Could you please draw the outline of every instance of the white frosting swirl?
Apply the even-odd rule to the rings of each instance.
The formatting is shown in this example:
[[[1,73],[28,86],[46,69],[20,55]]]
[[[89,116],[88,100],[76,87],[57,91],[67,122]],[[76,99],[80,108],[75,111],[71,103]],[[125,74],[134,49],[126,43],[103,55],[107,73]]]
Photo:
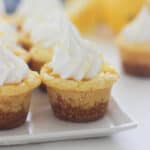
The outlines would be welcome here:
[[[0,21],[0,41],[4,44],[8,45],[9,44],[16,43],[17,41],[17,33],[16,28],[12,26],[6,22],[1,18]]]
[[[41,21],[39,20],[43,20],[43,18],[39,17],[32,16],[26,19],[25,20],[23,24],[23,31],[27,32],[28,33],[29,33],[34,29],[36,25],[39,25],[37,24]]]
[[[60,18],[60,16],[64,16],[64,12],[58,4],[58,1],[52,1],[52,4],[48,4],[43,8],[45,9],[40,11],[43,7],[42,5],[40,9],[40,5],[36,8],[38,9],[31,13],[30,16],[31,17],[26,17],[23,24],[23,30],[31,35],[31,38],[33,43],[42,42],[43,40],[43,38],[48,38],[51,33],[50,32],[55,28],[52,26],[56,25],[57,27],[59,26],[55,24],[59,22],[55,21],[59,19],[57,18]],[[53,8],[45,8],[48,7],[49,7],[49,6]]]
[[[45,21],[39,21],[39,23],[34,26],[31,32],[31,38],[33,42],[33,43],[37,44],[37,43],[41,45],[46,48],[51,47],[53,47],[57,41],[61,38],[62,34],[65,34],[65,27],[66,29],[65,25],[67,18],[66,19],[65,15],[59,13],[55,13],[49,17],[46,18]]]
[[[134,21],[127,25],[123,31],[121,33],[125,39],[126,40],[129,42],[150,42],[150,29],[149,31],[150,25],[150,10],[149,12],[148,8],[144,7],[143,8],[139,14],[135,19]]]
[[[12,52],[8,50],[0,45],[0,73],[1,71],[0,76],[0,86],[2,86],[6,84],[11,84],[18,83],[20,82],[28,76],[29,70],[28,66],[27,66],[23,60],[16,56],[11,53]]]
[[[44,16],[48,14],[53,10],[63,9],[61,8],[63,8],[62,4],[60,0],[22,0],[22,1],[17,10],[17,14],[21,15],[19,16],[28,17],[33,16],[40,15]]]
[[[64,79],[72,78],[76,80],[81,80],[85,78],[92,78],[96,76],[101,70],[101,69],[103,62],[103,58],[102,60],[96,46],[92,43],[88,41],[81,38],[79,32],[74,28],[76,27],[72,26],[69,22],[66,22],[65,27],[62,31],[62,35],[60,40],[59,40],[54,48],[54,53],[52,61],[49,65],[53,68],[53,72],[58,74]]]

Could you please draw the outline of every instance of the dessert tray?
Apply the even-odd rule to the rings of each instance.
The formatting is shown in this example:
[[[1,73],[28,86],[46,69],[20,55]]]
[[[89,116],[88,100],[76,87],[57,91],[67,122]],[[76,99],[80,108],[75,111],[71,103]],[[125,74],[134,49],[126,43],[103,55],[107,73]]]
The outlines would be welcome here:
[[[104,117],[104,118],[94,122],[88,123],[74,123],[62,121],[56,118],[53,114],[48,101],[48,97],[45,93],[38,90],[34,93],[32,100],[30,112],[28,116],[27,121],[24,125],[18,128],[11,130],[4,131],[0,131],[0,145],[18,145],[20,144],[39,143],[51,141],[67,140],[76,139],[90,138],[97,137],[108,136],[121,131],[127,130],[133,128],[137,126],[137,123],[134,121],[124,112],[113,98],[112,99],[109,106],[107,113]]]

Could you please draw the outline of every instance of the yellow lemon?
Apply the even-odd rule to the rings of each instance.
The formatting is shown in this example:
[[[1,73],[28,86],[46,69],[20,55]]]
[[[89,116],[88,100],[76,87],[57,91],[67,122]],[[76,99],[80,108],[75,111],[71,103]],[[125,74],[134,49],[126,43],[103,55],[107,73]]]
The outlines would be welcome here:
[[[142,7],[145,0],[99,0],[102,2],[100,2],[101,7],[103,10],[103,14],[102,18],[104,22],[105,23],[113,29],[113,31],[117,32],[120,31],[121,28],[134,18],[141,8]],[[99,13],[101,13],[100,11]]]
[[[95,28],[98,23],[100,19],[99,14],[99,5],[98,7],[99,0],[67,0],[66,7],[66,11],[70,19],[75,26],[83,33],[89,32]]]
[[[67,0],[66,3],[66,11],[73,24],[75,24],[78,29],[83,33],[90,32],[88,31],[93,31],[94,28],[102,22],[111,28],[114,32],[118,32],[119,31],[130,21],[134,18],[144,4],[145,0]]]

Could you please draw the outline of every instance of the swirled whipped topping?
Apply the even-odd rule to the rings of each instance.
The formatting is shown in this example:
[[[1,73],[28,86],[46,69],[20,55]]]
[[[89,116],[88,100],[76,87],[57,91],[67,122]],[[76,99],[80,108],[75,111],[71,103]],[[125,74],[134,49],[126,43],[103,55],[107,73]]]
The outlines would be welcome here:
[[[37,26],[39,22],[43,21],[43,17],[40,16],[36,17],[38,16],[34,17],[36,16],[32,16],[28,17],[28,18],[24,20],[23,27],[23,31],[27,32],[25,33],[29,33],[35,28],[36,24]]]
[[[94,77],[100,72],[102,67],[103,61],[102,57],[100,57],[100,54],[97,49],[98,48],[95,44],[81,38],[80,34],[79,33],[74,26],[70,25],[72,24],[68,22],[66,22],[64,30],[62,31],[62,35],[60,39],[57,43],[54,48],[54,53],[52,61],[49,65],[53,70],[53,73],[59,74],[61,77],[61,78],[65,79],[72,78],[76,80],[89,79],[93,78]]]
[[[31,31],[30,33],[32,41],[33,41],[33,43],[37,44],[37,43],[41,45],[46,48],[53,47],[57,41],[61,38],[62,34],[66,34],[65,33],[67,27],[66,24],[67,20],[66,16],[63,14],[61,14],[57,12],[57,13],[52,14],[54,15],[49,16],[44,20],[39,20],[39,21],[34,27]]]
[[[16,28],[12,26],[6,22],[1,18],[0,19],[0,40],[2,43],[7,45],[8,44],[16,43],[17,41],[17,33]]]
[[[17,14],[21,15],[19,16],[27,17],[39,15],[43,15],[44,16],[50,13],[51,11],[56,10],[63,9],[63,6],[60,0],[22,0],[22,1],[17,10]]]
[[[149,31],[150,25],[150,11],[147,9],[149,8],[143,7],[141,11],[137,17],[132,21],[134,22],[129,23],[124,29],[121,33],[125,39],[126,40],[129,42],[150,42],[150,29]]]
[[[29,70],[28,66],[27,66],[23,60],[16,56],[12,54],[12,52],[0,45],[0,73],[1,71],[0,76],[0,86],[2,86],[6,84],[12,84],[21,82],[23,80],[28,76]]]
[[[54,22],[55,18],[58,18],[58,16],[63,15],[61,14],[64,12],[60,11],[55,10],[57,11],[53,11],[48,15],[43,15],[39,14],[31,16],[25,19],[23,25],[23,29],[24,31],[29,33],[36,28],[42,26],[40,25],[46,26],[46,24],[51,24],[53,20]]]

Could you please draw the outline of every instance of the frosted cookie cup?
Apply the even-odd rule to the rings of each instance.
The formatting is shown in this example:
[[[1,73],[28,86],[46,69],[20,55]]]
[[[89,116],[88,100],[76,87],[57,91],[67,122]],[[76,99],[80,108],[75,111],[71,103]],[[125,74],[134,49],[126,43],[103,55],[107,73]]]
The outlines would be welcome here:
[[[0,128],[1,130],[6,129],[10,129],[15,128],[25,123],[29,109],[30,105],[31,97],[33,90],[39,86],[41,82],[39,75],[37,73],[30,71],[30,73],[28,77],[26,79],[19,83],[15,84],[6,84],[2,86],[0,86]]]
[[[66,22],[66,26],[67,26],[65,34],[59,39],[55,46],[53,50],[53,56],[51,62],[50,62],[42,67],[41,74],[42,79],[44,84],[46,85],[53,111],[56,116],[61,119],[76,122],[82,122],[93,121],[103,117],[106,112],[108,104],[110,99],[110,95],[112,86],[118,79],[118,75],[116,71],[111,66],[104,63],[102,56],[98,50],[99,48],[94,44],[86,40],[82,39],[78,31],[69,23],[71,22]]]
[[[124,40],[124,39],[120,37],[121,38],[117,39],[117,46],[118,44],[121,59],[123,68],[125,72],[131,75],[145,77],[150,77],[150,50],[149,52],[150,47],[150,43],[146,42],[142,43],[130,44]]]
[[[122,62],[123,68],[125,71],[127,73],[131,75],[145,77],[150,77],[150,33],[149,29],[150,21],[150,12],[147,7],[144,7],[141,11],[139,15],[136,17],[134,21],[127,25],[119,35],[116,40],[116,42],[118,46]]]
[[[104,116],[107,110],[108,105],[111,98],[111,89],[113,85],[118,79],[118,75],[116,71],[109,65],[106,65],[102,66],[104,67],[102,72],[92,79],[84,79],[81,81],[79,81],[71,79],[62,79],[59,75],[55,74],[53,74],[52,68],[50,68],[47,64],[41,69],[41,74],[43,82],[47,87],[47,89],[50,100],[51,105],[55,115],[59,118],[65,120],[76,122],[84,122],[93,121],[98,119]]]
[[[33,90],[40,85],[41,81],[40,77],[36,72],[30,71],[28,67],[23,60],[18,57],[17,57],[10,51],[6,49],[1,46],[0,49],[0,54],[1,52],[0,59],[0,69],[1,73],[0,80],[0,128],[1,130],[14,128],[19,126],[23,124],[26,120],[27,114],[28,114],[31,96]]]

